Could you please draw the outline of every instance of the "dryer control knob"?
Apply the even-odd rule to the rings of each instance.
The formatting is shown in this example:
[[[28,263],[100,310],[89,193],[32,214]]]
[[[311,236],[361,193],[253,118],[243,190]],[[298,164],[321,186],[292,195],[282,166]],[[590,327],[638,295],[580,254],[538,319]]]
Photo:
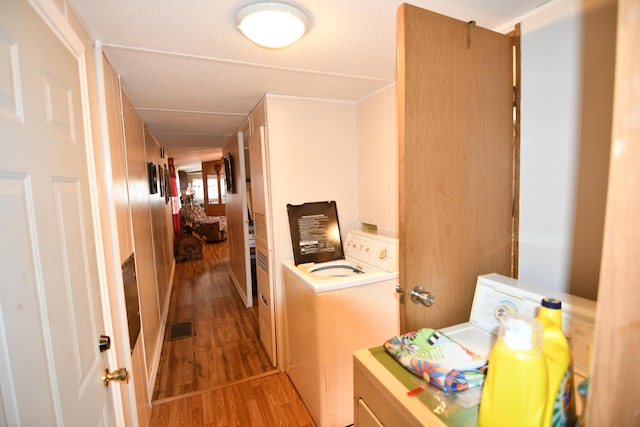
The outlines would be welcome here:
[[[379,251],[379,259],[383,260],[384,259],[387,257],[388,253],[387,249],[385,248],[384,248]]]

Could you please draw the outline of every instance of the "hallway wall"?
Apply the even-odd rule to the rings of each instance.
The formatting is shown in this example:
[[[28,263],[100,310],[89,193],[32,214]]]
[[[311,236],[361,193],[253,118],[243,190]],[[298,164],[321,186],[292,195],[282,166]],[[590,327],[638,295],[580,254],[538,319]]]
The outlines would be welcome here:
[[[141,339],[138,343],[144,351],[146,381],[149,394],[151,394],[162,347],[166,314],[168,306],[173,269],[167,269],[167,263],[173,264],[173,235],[167,231],[171,228],[171,206],[160,199],[160,193],[150,194],[148,163],[152,162],[156,165],[160,163],[160,150],[154,138],[145,139],[144,124],[124,92],[122,92],[122,103],[126,157],[127,182],[130,208],[140,307],[140,314],[142,326]],[[113,163],[121,160],[112,158]]]

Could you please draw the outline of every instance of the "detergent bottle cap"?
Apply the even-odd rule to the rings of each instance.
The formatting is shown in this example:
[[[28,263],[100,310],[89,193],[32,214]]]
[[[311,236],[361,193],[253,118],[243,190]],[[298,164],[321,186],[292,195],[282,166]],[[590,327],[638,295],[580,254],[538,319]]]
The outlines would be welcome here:
[[[500,335],[504,336],[504,341],[507,346],[515,350],[529,350],[541,348],[541,325],[537,320],[532,317],[516,314],[509,314],[502,319],[500,329]]]
[[[543,298],[541,302],[541,306],[546,308],[555,309],[561,309],[561,301],[557,299],[551,298]]]

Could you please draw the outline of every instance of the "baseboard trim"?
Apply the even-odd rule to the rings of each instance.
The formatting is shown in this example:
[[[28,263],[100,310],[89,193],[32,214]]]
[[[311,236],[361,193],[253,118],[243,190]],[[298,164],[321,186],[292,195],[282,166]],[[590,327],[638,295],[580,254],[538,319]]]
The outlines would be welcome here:
[[[164,339],[166,331],[169,308],[170,303],[173,290],[174,278],[176,263],[174,258],[172,265],[171,272],[169,278],[170,287],[162,313],[161,322],[161,332],[157,338],[156,345],[155,356],[152,364],[152,368],[149,377],[149,381],[147,385],[149,392],[149,401],[152,402],[155,385],[159,368],[162,348],[164,343]]]

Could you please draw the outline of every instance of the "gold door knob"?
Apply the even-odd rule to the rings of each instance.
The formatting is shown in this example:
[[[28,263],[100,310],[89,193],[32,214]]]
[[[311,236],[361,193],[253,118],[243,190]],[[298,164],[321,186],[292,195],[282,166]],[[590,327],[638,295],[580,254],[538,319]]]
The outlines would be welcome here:
[[[121,368],[113,372],[109,372],[109,370],[105,369],[102,379],[105,387],[108,387],[110,381],[118,381],[128,383],[129,377],[128,371],[124,368]]]

